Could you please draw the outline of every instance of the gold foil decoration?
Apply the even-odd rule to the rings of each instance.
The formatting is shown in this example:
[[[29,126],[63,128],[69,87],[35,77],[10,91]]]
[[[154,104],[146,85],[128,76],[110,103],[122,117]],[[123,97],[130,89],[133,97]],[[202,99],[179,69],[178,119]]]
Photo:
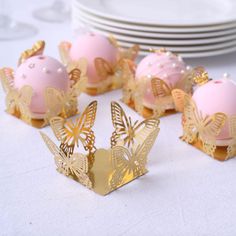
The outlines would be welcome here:
[[[78,113],[78,96],[85,90],[87,81],[87,61],[82,58],[75,63],[71,63],[67,69],[69,68],[69,87],[67,91],[61,91],[51,87],[46,88],[44,92],[44,98],[47,112],[44,114],[40,114],[34,113],[30,111],[31,100],[34,93],[33,89],[28,85],[18,89],[14,87],[14,73],[13,69],[9,68],[4,68],[0,70],[0,76],[2,85],[4,90],[6,94],[6,111],[10,114],[18,118],[35,127],[39,128],[43,127],[48,124],[50,118],[56,116],[60,116],[66,118],[74,115]],[[37,41],[31,49],[29,49],[23,52],[19,60],[19,65],[28,58],[33,56],[42,54],[45,46],[45,41]]]
[[[125,83],[130,75],[126,69],[126,65],[132,67],[136,64],[134,62],[138,54],[139,46],[135,45],[129,49],[125,49],[121,48],[116,40],[112,35],[108,38],[112,45],[113,45],[117,48],[118,52],[115,64],[112,64],[104,59],[99,57],[94,59],[94,65],[97,75],[102,79],[98,83],[91,85],[87,84],[86,88],[86,92],[91,95],[95,95],[100,94],[123,87]],[[62,62],[67,66],[69,72],[71,67],[78,69],[77,62],[70,58],[70,53],[71,43],[69,42],[62,42],[59,46],[59,50]],[[86,61],[85,57],[82,59]]]
[[[45,46],[45,42],[43,41],[37,41],[32,47],[31,49],[28,49],[23,52],[20,57],[18,63],[18,65],[22,64],[25,60],[33,56],[39,55],[43,54]]]
[[[130,68],[128,68],[130,72],[128,78],[128,79],[123,87],[123,96],[122,101],[128,105],[133,108],[144,117],[158,117],[167,115],[183,110],[183,105],[180,104],[181,100],[183,104],[183,100],[178,99],[178,105],[176,102],[176,95],[179,99],[180,91],[184,94],[192,94],[194,84],[195,72],[196,68],[190,71],[186,71],[183,75],[181,79],[174,85],[176,86],[169,85],[163,80],[154,76],[151,80],[151,87],[153,95],[155,99],[152,110],[148,108],[143,105],[143,98],[145,94],[145,89],[150,80],[148,77],[144,77],[138,80],[134,79],[134,73],[132,73]],[[162,51],[166,52],[166,49],[159,49]],[[179,90],[177,94],[177,89]]]
[[[31,102],[31,100],[33,93],[32,88],[29,86],[24,86],[20,89],[19,90],[15,88],[14,87],[14,83],[13,70],[9,68],[4,68],[0,70],[0,75],[3,88],[7,95],[6,96],[6,107],[7,107],[6,111],[10,114],[19,118],[20,118],[26,122],[30,122],[31,115],[29,107]]]
[[[203,67],[197,67],[194,72],[194,80],[195,84],[200,85],[202,85],[206,83],[210,80],[208,74]]]
[[[56,137],[60,143],[59,147],[45,134],[41,132],[41,136],[53,155],[58,171],[63,174],[74,179],[99,194],[105,195],[131,181],[147,172],[146,166],[147,162],[147,157],[155,141],[159,131],[159,120],[154,118],[146,120],[140,123],[136,122],[132,122],[130,117],[127,117],[125,113],[119,104],[115,102],[111,103],[112,122],[115,129],[111,138],[111,149],[105,149],[102,148],[98,149],[95,146],[95,136],[93,131],[93,127],[96,115],[97,107],[97,103],[95,100],[87,107],[79,119],[74,122],[70,121],[66,121],[62,118],[58,117],[53,118],[49,121]]]
[[[232,157],[236,156],[236,116],[232,116],[228,119],[229,121],[229,125],[230,131],[231,141],[228,147],[227,148],[227,155],[226,159],[232,158]]]
[[[236,116],[229,117],[225,114],[220,112],[214,114],[210,116],[203,116],[198,110],[196,105],[189,95],[184,95],[184,105],[182,121],[183,129],[183,134],[181,139],[186,142],[201,150],[210,156],[217,160],[224,161],[235,156],[236,154]],[[229,144],[224,146],[216,144],[221,140],[216,139],[226,124],[229,129],[231,138],[228,141]],[[224,141],[228,140],[223,140]]]

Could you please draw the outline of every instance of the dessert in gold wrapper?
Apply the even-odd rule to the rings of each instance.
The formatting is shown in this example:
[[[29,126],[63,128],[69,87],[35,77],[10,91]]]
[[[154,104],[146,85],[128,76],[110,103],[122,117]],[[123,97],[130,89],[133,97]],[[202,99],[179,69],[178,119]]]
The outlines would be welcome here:
[[[21,119],[31,125],[39,128],[47,125],[50,118],[56,116],[60,116],[66,118],[76,114],[78,112],[77,107],[78,103],[77,98],[85,89],[87,81],[86,73],[87,69],[87,64],[85,60],[81,59],[72,64],[68,64],[68,69],[59,61],[43,54],[45,46],[45,41],[39,41],[34,44],[32,48],[27,50],[22,53],[19,59],[17,68],[15,72],[10,68],[2,68],[0,71],[0,76],[3,88],[6,94],[6,109],[8,113]]]
[[[135,45],[128,49],[124,49],[119,46],[116,40],[112,36],[108,38],[104,36],[90,32],[79,36],[74,43],[66,42],[60,43],[59,48],[60,55],[62,60],[65,65],[69,64],[74,63],[82,58],[86,60],[88,64],[87,77],[88,75],[88,81],[86,85],[86,92],[91,95],[95,95],[100,94],[116,89],[122,88],[125,82],[128,78],[126,67],[128,66],[133,67],[135,64],[135,60],[138,54],[139,46]]]
[[[177,111],[173,100],[172,93],[171,93],[173,89],[178,88],[182,90],[188,94],[192,94],[194,83],[193,79],[195,73],[198,73],[199,68],[192,69],[184,63],[181,57],[164,49],[160,49],[154,51],[147,56],[138,64],[137,68],[132,68],[128,67],[125,69],[130,70],[130,73],[123,88],[123,102],[136,110],[140,114],[145,117],[159,117],[174,113]]]
[[[46,134],[41,132],[42,137],[54,157],[57,168],[59,172],[81,183],[98,194],[105,195],[142,175],[144,175],[147,171],[146,167],[148,155],[155,141],[159,131],[159,120],[156,118],[147,119],[139,123],[138,121],[132,122],[131,118],[127,117],[121,106],[115,102],[111,102],[111,109],[112,121],[114,128],[111,138],[110,149],[101,148],[97,149],[95,143],[95,136],[93,128],[96,117],[97,106],[97,102],[95,101],[90,103],[82,114],[80,118],[75,121],[66,121],[60,117],[55,117],[50,120],[51,127],[56,137],[60,144],[56,145]]]
[[[222,161],[228,160],[236,155],[236,108],[235,104],[236,98],[236,83],[225,77],[215,80],[209,80],[207,72],[205,72],[195,78],[195,80],[198,85],[195,89],[192,97],[184,92],[178,89],[173,90],[172,92],[176,106],[179,110],[183,112],[182,118],[183,134],[181,138],[184,141],[201,150],[215,159]]]

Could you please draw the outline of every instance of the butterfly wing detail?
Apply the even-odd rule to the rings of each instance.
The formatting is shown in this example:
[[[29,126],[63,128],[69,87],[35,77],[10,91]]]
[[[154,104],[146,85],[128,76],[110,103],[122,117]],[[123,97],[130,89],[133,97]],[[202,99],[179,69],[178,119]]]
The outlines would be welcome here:
[[[54,134],[58,140],[58,141],[63,142],[67,141],[66,140],[67,135],[65,130],[65,126],[64,128],[66,122],[64,118],[57,116],[58,117],[54,117],[50,119],[50,125],[54,133]]]
[[[80,69],[76,68],[72,70],[69,75],[70,75],[70,80],[74,82],[73,83],[71,86],[70,93],[73,97],[73,99],[77,99],[77,95],[78,97],[86,88],[87,78],[84,73]]]
[[[45,92],[45,103],[47,108],[47,112],[46,115],[45,120],[49,121],[51,117],[57,116],[62,112],[63,106],[63,97],[61,92],[54,88],[48,87]]]
[[[153,93],[153,94],[155,97],[156,98],[160,98],[168,96],[172,95],[171,94],[171,89],[166,82],[159,78],[153,78],[151,81],[151,85]]]
[[[146,167],[147,161],[147,157],[154,143],[159,132],[159,129],[156,128],[148,135],[141,145],[137,146],[137,148],[133,157],[134,158],[134,162],[133,173],[134,177],[137,177],[146,173],[147,172]]]
[[[117,145],[118,141],[121,140],[122,137],[127,134],[127,131],[129,127],[128,119],[124,111],[120,105],[116,102],[112,102],[111,105],[112,122],[115,129],[115,130],[112,134],[111,141],[111,145],[112,147]],[[122,144],[123,146],[123,143]]]
[[[199,134],[203,140],[210,140],[214,139],[220,134],[221,130],[224,125],[227,118],[227,116],[223,113],[215,113],[215,114],[206,118],[205,119],[202,126],[198,128],[199,130]]]
[[[223,113],[215,113],[214,115],[207,117],[206,117],[201,126],[198,126],[199,134],[199,138],[202,140],[203,144],[203,148],[206,153],[212,156],[213,156],[216,148],[216,138],[219,134],[222,129],[223,125],[224,125],[227,118],[225,114]]]
[[[180,89],[173,89],[171,93],[173,98],[174,103],[176,111],[181,112],[185,111],[184,110],[184,97],[187,96],[187,93],[184,91]]]
[[[25,85],[27,86],[22,87],[19,91],[19,100],[18,107],[21,114],[21,117],[25,122],[30,123],[32,115],[31,116],[30,107],[31,101],[33,94],[33,89],[29,86]]]
[[[185,142],[191,143],[196,139],[199,131],[198,130],[197,126],[199,122],[199,117],[196,105],[195,104],[189,96],[185,96],[184,99],[184,110],[182,118],[184,133],[182,137],[182,140],[187,141]]]
[[[9,68],[3,68],[1,69],[0,70],[0,77],[3,89],[4,89],[5,93],[7,93],[14,88],[14,77],[13,73],[14,73],[13,69]]]
[[[47,135],[42,132],[40,132],[41,135],[45,143],[50,151],[54,156],[55,163],[57,167],[57,170],[61,173],[65,174],[67,177],[70,173],[70,170],[69,170],[67,162],[68,158],[68,156],[59,148],[57,146]]]
[[[155,130],[158,133],[160,129],[159,128],[160,120],[155,118],[149,118],[141,122],[134,128],[135,136],[135,145],[136,147],[144,142],[150,134],[151,133]]]
[[[94,62],[97,74],[100,78],[104,80],[108,78],[109,76],[114,74],[114,72],[113,67],[110,65],[111,64],[102,58],[95,58]]]
[[[23,52],[20,57],[18,63],[18,65],[22,64],[25,60],[33,56],[44,54],[43,53],[45,46],[45,42],[43,41],[37,41],[32,47],[31,49],[28,49]]]
[[[161,79],[157,78],[153,78],[151,81],[151,83],[152,91],[156,101],[155,102],[155,108],[153,112],[154,113],[154,117],[157,117],[162,115],[166,112],[165,111],[169,105],[169,104],[173,104],[173,100],[171,94],[171,89],[167,83]]]
[[[73,153],[69,159],[69,167],[71,174],[71,175],[76,177],[80,183],[87,187],[91,189],[92,187],[92,183],[88,175],[88,160],[87,156],[79,153]]]
[[[133,61],[137,58],[138,54],[138,53],[140,49],[139,45],[133,45],[132,47],[127,49],[123,49],[121,52],[121,58],[128,59]]]
[[[111,178],[109,184],[111,188],[111,189],[115,189],[121,185],[126,174],[128,173],[129,169],[129,160],[131,160],[131,155],[129,151],[125,147],[121,146],[113,146],[111,150],[111,160],[112,166],[114,170]]]
[[[94,125],[95,120],[96,116],[97,108],[97,101],[94,101],[90,103],[83,113],[78,122],[78,127],[80,131],[79,134],[79,139],[82,143],[86,151],[87,150],[92,151],[95,147],[94,145],[95,141],[95,137],[92,128]]]

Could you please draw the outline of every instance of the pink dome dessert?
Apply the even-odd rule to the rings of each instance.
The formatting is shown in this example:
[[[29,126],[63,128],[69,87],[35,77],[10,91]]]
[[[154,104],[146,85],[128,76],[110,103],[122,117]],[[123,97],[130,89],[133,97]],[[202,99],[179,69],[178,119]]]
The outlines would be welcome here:
[[[136,76],[135,76],[137,80],[143,79],[145,76],[148,80],[147,83],[146,92],[144,98],[144,105],[148,108],[152,109],[155,103],[155,99],[151,88],[151,79],[155,77],[157,77],[161,79],[169,85],[169,86],[174,87],[176,84],[182,77],[186,70],[186,65],[182,59],[182,58],[171,53],[171,52],[160,51],[158,52],[152,53],[145,57],[139,64],[136,71]]]
[[[118,51],[116,47],[104,36],[92,33],[88,33],[79,37],[72,45],[70,51],[70,57],[73,61],[77,60],[81,58],[86,58],[88,63],[88,67],[87,71],[88,75],[88,85],[92,87],[94,86],[101,81],[101,78],[97,75],[95,66],[94,61],[95,58],[102,58],[104,59],[112,65],[116,64],[117,59]]]
[[[236,114],[236,84],[232,81],[228,79],[220,79],[218,80],[213,80],[201,86],[197,89],[195,91],[192,98],[197,106],[199,112],[201,112],[203,116],[212,115],[215,113],[220,112],[225,113],[229,117]],[[218,145],[228,145],[229,139],[230,141],[229,124],[227,120],[226,123],[218,137],[217,136]]]
[[[38,117],[46,112],[46,108],[44,94],[46,88],[51,87],[55,88],[61,91],[66,91],[69,87],[69,77],[65,67],[57,60],[51,57],[47,56],[40,55],[38,56],[34,56],[29,58],[20,65],[17,69],[15,73],[15,77],[14,82],[15,87],[19,89],[25,85],[30,85],[33,89],[33,95],[30,107],[31,111],[34,115]]]

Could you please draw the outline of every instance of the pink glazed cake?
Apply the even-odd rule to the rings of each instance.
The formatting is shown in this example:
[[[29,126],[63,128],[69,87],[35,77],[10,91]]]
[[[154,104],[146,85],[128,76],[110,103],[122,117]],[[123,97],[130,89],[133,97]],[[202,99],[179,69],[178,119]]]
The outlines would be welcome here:
[[[178,56],[168,51],[161,51],[152,53],[147,56],[143,59],[142,59],[137,68],[136,73],[136,79],[139,80],[143,79],[147,79],[146,90],[143,101],[143,105],[149,109],[153,109],[155,105],[155,99],[151,87],[151,79],[155,77],[159,78],[166,82],[168,86],[174,87],[176,84],[182,77],[185,72],[188,68],[180,56]],[[175,107],[170,107],[171,109]]]
[[[223,78],[225,79],[213,80],[203,85],[196,89],[194,93],[192,98],[197,106],[199,112],[201,112],[203,116],[209,115],[213,115],[215,113],[220,112],[225,113],[228,117],[236,115],[236,84],[232,80]],[[228,146],[231,139],[229,131],[229,122],[227,121],[221,132],[217,138],[217,146]]]
[[[86,58],[88,63],[88,71],[87,69],[88,77],[88,82],[87,86],[90,87],[97,87],[99,83],[102,79],[97,75],[95,66],[94,61],[95,58],[102,58],[104,59],[112,65],[114,65],[115,64],[117,60],[118,52],[117,48],[104,36],[92,33],[88,33],[78,37],[78,38],[72,45],[70,51],[70,58],[74,61],[75,61],[81,58]]]
[[[46,108],[44,94],[46,88],[51,87],[55,88],[61,91],[66,91],[69,87],[69,78],[68,74],[64,65],[57,60],[51,57],[47,56],[40,55],[38,56],[34,56],[29,58],[20,65],[17,69],[15,73],[14,86],[18,89],[22,88],[25,85],[30,85],[33,89],[33,95],[30,107],[32,113],[34,118],[42,118],[46,111]]]

